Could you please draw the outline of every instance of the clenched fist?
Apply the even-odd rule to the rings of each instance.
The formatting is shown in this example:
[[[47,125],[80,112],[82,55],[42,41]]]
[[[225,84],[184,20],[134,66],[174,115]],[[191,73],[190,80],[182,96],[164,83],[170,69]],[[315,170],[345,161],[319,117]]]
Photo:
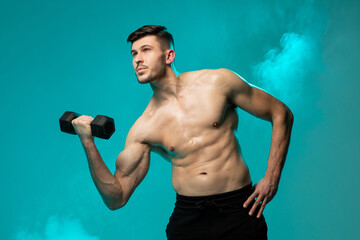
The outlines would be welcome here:
[[[83,115],[81,116],[76,118],[71,122],[75,130],[75,131],[82,141],[83,140],[89,139],[92,140],[95,138],[92,136],[91,127],[90,125],[93,120],[94,119],[90,116]]]

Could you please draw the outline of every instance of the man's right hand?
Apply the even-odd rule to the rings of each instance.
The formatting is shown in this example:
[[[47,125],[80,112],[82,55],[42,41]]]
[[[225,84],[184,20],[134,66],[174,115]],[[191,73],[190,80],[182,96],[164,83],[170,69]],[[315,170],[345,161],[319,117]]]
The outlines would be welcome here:
[[[81,141],[86,140],[92,140],[95,138],[92,136],[91,127],[90,125],[93,120],[94,119],[90,116],[83,115],[81,116],[76,118],[71,122],[78,136],[80,137]]]

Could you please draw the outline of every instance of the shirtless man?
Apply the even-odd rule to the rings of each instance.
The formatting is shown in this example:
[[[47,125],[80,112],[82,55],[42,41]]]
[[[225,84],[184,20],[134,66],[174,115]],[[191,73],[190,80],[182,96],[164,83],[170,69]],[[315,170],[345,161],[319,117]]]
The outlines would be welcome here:
[[[267,228],[263,214],[264,208],[276,194],[289,145],[293,119],[293,114],[286,105],[264,91],[249,83],[233,72],[227,69],[203,70],[177,74],[174,64],[175,55],[172,36],[167,32],[165,27],[153,25],[146,25],[129,35],[128,42],[132,43],[131,53],[133,58],[133,65],[139,84],[149,83],[154,93],[147,107],[131,128],[127,136],[124,150],[116,158],[116,168],[114,176],[104,163],[95,145],[90,126],[93,118],[89,116],[77,117],[72,123],[86,152],[92,178],[104,202],[109,209],[114,210],[123,207],[148,172],[150,161],[150,152],[156,152],[172,164],[172,185],[177,194],[175,208],[166,230],[168,239],[267,239]],[[240,146],[235,134],[238,124],[237,107],[272,123],[272,132],[271,147],[265,176],[253,187],[248,168],[243,159]]]

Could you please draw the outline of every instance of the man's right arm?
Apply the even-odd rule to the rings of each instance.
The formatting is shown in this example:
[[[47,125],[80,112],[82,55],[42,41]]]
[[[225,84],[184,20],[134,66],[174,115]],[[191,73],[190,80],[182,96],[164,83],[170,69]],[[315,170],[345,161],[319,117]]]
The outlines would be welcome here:
[[[114,176],[103,161],[98,150],[95,145],[94,139],[91,135],[90,123],[94,120],[90,117],[82,116],[72,121],[74,126],[79,136],[85,151],[88,160],[91,176],[104,202],[109,209],[115,210],[124,206],[125,205],[136,188],[144,178],[149,169],[150,159],[150,146],[145,143],[141,143],[138,139],[138,132],[141,132],[140,125],[135,123],[133,127],[130,130],[127,137],[124,150],[118,155],[116,162],[116,170]]]
[[[150,163],[150,152],[151,148],[149,144],[141,142],[137,140],[133,131],[135,129],[131,129],[126,140],[125,147],[124,151],[119,154],[116,160],[116,169],[114,175],[117,181],[121,183],[122,189],[121,201],[113,206],[114,209],[120,208],[126,204],[136,188],[141,182],[145,177],[149,169]]]

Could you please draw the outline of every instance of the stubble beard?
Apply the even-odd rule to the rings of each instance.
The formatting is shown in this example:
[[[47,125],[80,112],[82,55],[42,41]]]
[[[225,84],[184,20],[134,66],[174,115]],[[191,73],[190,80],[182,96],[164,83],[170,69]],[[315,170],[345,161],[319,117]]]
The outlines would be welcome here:
[[[152,69],[152,71],[151,72],[149,67],[147,70],[147,73],[144,73],[144,75],[147,74],[149,75],[144,79],[140,80],[138,75],[136,75],[139,83],[142,84],[150,83],[151,82],[158,79],[163,78],[161,77],[165,76],[165,66],[162,64]]]

